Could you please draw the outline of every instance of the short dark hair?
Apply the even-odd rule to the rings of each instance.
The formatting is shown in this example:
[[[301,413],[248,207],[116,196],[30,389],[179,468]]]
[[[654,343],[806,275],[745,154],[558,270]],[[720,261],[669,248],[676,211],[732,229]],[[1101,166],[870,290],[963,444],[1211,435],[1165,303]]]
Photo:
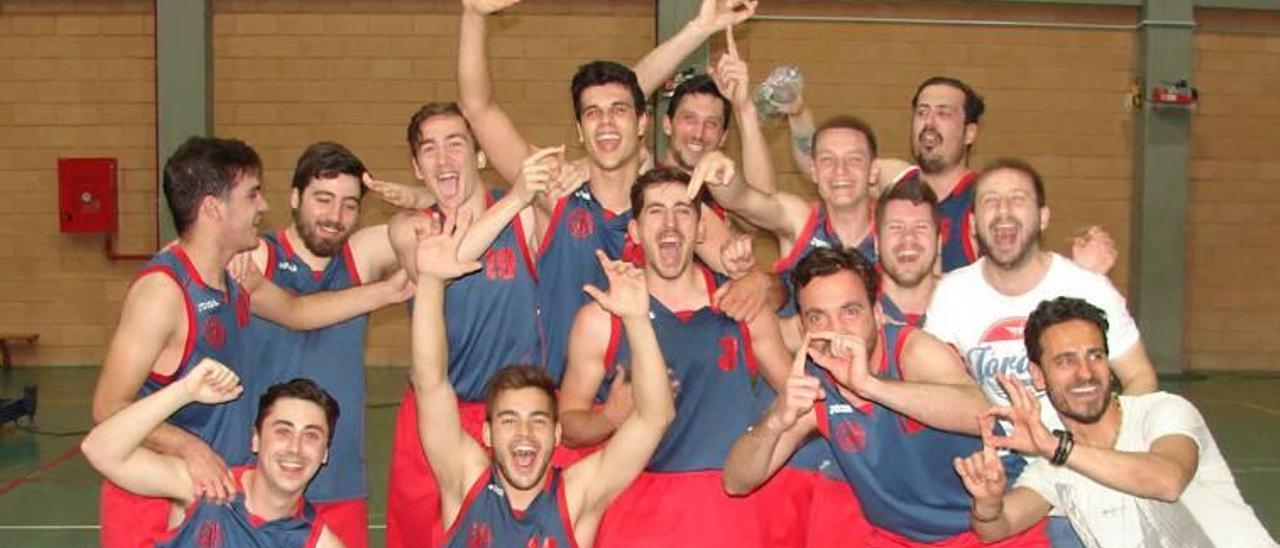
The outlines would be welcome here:
[[[657,167],[647,171],[639,177],[631,187],[630,194],[631,210],[637,217],[645,205],[645,193],[648,188],[661,184],[679,184],[687,187],[691,181],[691,175],[675,167]],[[692,202],[696,205],[701,203],[701,199],[696,199]],[[707,191],[705,187],[699,191],[700,196]],[[700,205],[694,209],[700,214]]]
[[[1004,170],[1011,170],[1019,172],[1031,178],[1035,195],[1037,207],[1045,207],[1047,200],[1044,181],[1039,172],[1026,161],[1015,158],[998,158],[985,166],[974,179],[973,191],[976,197],[980,184],[995,171]],[[977,200],[975,199],[971,205],[971,210],[976,210]]]
[[[329,442],[333,439],[340,412],[339,405],[335,398],[311,379],[303,378],[295,378],[289,381],[273,385],[260,397],[257,416],[254,423],[256,429],[260,432],[264,421],[276,401],[282,398],[292,398],[312,402],[324,410],[329,431]]]
[[[543,368],[531,365],[509,365],[497,371],[488,382],[485,390],[486,420],[491,420],[494,404],[497,398],[502,392],[527,388],[535,388],[545,393],[551,402],[551,414],[553,418],[557,417],[558,411],[558,405],[555,382]]]
[[[206,196],[213,196],[225,200],[231,190],[242,177],[259,175],[262,170],[262,162],[256,151],[242,140],[192,136],[180,145],[167,160],[163,170],[162,187],[177,233],[184,236],[197,219],[200,203]]]
[[[343,174],[353,176],[359,181],[367,170],[362,161],[344,146],[336,142],[322,141],[310,145],[298,159],[293,176],[292,187],[300,192],[305,191],[313,179],[331,179]],[[360,184],[359,197],[364,195],[364,185]]]
[[[428,120],[437,116],[443,116],[447,115],[456,116],[463,120],[469,133],[471,132],[469,122],[455,102],[431,102],[420,107],[411,118],[407,128],[407,141],[411,156],[416,155],[422,140],[420,126]]]
[[[876,135],[870,125],[859,117],[847,115],[842,115],[828,119],[814,131],[810,144],[811,155],[816,155],[817,151],[816,146],[820,136],[828,130],[841,129],[849,129],[862,134],[867,141],[870,153],[873,158],[878,155],[878,148]]]
[[[985,99],[971,87],[961,80],[946,76],[932,76],[919,85],[911,101],[911,107],[913,112],[917,106],[920,95],[925,88],[936,85],[945,85],[960,90],[965,96],[964,108],[965,118],[965,124],[977,124],[985,111]]]
[[[798,293],[816,278],[830,276],[842,271],[850,271],[863,281],[869,303],[874,303],[878,296],[879,288],[879,277],[874,264],[856,249],[826,248],[815,248],[799,261],[792,274],[792,284],[795,289],[798,305]]]
[[[705,74],[698,74],[680,83],[675,89],[668,104],[666,116],[673,119],[681,101],[688,95],[708,95],[720,100],[723,107],[723,113],[722,122],[723,126],[727,131],[733,114],[733,107],[729,99],[722,95],[718,87],[710,76]]]
[[[621,64],[610,61],[593,61],[579,67],[571,82],[571,92],[573,100],[575,118],[580,120],[582,113],[581,98],[582,94],[587,88],[610,84],[618,84],[628,89],[631,93],[637,117],[646,112],[646,100],[645,95],[638,82],[636,74],[629,68]]]
[[[881,227],[885,217],[885,211],[889,202],[896,201],[907,201],[914,205],[927,204],[930,209],[935,227],[939,226],[941,215],[938,209],[938,200],[936,194],[931,187],[920,179],[918,173],[913,173],[891,185],[878,199],[875,210],[875,220],[877,228]]]
[[[1042,301],[1030,315],[1024,328],[1024,341],[1029,361],[1040,365],[1043,355],[1041,340],[1043,332],[1050,327],[1072,320],[1082,320],[1095,326],[1102,336],[1104,350],[1109,353],[1107,335],[1109,324],[1104,311],[1082,299],[1067,297],[1059,297],[1052,300]]]

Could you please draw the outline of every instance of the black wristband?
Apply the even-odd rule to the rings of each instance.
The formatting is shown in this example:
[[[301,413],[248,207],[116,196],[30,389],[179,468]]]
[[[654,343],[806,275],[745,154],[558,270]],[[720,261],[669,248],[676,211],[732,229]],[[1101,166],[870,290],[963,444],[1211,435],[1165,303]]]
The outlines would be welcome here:
[[[1054,430],[1053,433],[1058,439],[1058,445],[1050,461],[1051,465],[1058,466],[1065,464],[1074,445],[1074,440],[1071,432],[1063,430]]]

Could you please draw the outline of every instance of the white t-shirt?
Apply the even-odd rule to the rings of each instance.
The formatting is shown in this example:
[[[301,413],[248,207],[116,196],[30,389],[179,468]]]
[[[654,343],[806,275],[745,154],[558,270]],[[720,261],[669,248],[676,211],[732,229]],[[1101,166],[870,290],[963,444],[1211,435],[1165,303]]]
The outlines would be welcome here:
[[[1136,324],[1126,308],[1125,301],[1106,277],[1080,267],[1068,259],[1053,252],[1050,265],[1042,280],[1031,290],[1017,297],[1001,294],[987,282],[982,273],[985,257],[965,267],[950,272],[938,283],[928,308],[924,329],[939,339],[956,347],[989,401],[998,405],[1008,405],[1009,399],[997,381],[997,375],[1013,375],[1027,387],[1034,390],[1023,335],[1027,318],[1041,302],[1063,296],[1083,299],[1106,313],[1109,326],[1107,337],[1110,358],[1114,359],[1128,352],[1141,339]],[[1039,392],[1043,423],[1051,429],[1064,428],[1045,393]]]
[[[1043,459],[1034,459],[1014,485],[1031,489],[1056,508],[1062,509],[1087,547],[1187,547],[1214,546],[1226,548],[1277,547],[1276,543],[1262,526],[1251,507],[1243,501],[1233,477],[1201,415],[1191,403],[1177,395],[1158,392],[1140,396],[1120,396],[1122,419],[1115,447],[1116,451],[1147,452],[1155,440],[1168,435],[1186,435],[1199,446],[1199,462],[1195,473],[1177,502],[1169,503],[1130,495],[1102,485],[1066,467],[1054,467]]]

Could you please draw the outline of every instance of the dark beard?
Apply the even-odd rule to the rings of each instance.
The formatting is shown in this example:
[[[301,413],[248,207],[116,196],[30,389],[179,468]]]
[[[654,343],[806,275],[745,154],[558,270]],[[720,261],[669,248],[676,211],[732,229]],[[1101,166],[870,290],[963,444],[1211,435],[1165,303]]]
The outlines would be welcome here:
[[[338,253],[344,246],[350,234],[346,233],[336,240],[328,240],[321,237],[316,233],[315,225],[311,224],[302,225],[300,224],[298,228],[305,247],[313,254],[319,257],[330,257]]]
[[[990,246],[983,236],[981,231],[976,232],[976,237],[979,248],[980,256],[985,258],[1000,269],[1007,270],[1013,270],[1028,263],[1033,256],[1036,245],[1041,235],[1041,231],[1037,225],[1035,229],[1024,245],[1012,259],[1008,261],[1002,261],[995,258],[990,251]]]
[[[1087,415],[1077,413],[1071,410],[1065,403],[1060,407],[1058,402],[1054,402],[1052,396],[1050,399],[1055,408],[1061,415],[1081,424],[1096,424],[1105,414],[1110,405],[1113,395],[1109,386],[1105,390],[1101,406],[1097,412]]]

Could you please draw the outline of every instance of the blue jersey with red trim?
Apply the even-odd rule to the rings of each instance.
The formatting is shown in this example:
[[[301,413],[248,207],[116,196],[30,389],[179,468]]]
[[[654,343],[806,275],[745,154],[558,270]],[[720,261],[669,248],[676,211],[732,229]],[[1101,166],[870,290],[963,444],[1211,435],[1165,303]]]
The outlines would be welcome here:
[[[252,367],[251,338],[247,330],[250,323],[249,295],[229,275],[223,274],[224,291],[207,285],[182,248],[176,245],[157,253],[140,272],[138,278],[158,272],[167,276],[177,284],[183,293],[188,329],[184,350],[178,366],[172,374],[164,375],[152,372],[140,387],[137,395],[139,399],[157,391],[186,375],[198,362],[207,357],[220,361],[239,375],[246,387],[255,382],[257,371]],[[169,423],[182,428],[202,439],[230,465],[242,464],[251,456],[248,447],[253,408],[257,404],[248,402],[251,398],[242,397],[222,404],[211,405],[194,402],[184,406],[167,419]]]
[[[970,530],[969,515],[972,500],[952,466],[953,458],[968,456],[982,448],[979,438],[936,430],[875,402],[852,403],[845,398],[829,374],[810,361],[806,366],[808,373],[820,379],[826,398],[815,406],[819,431],[830,443],[836,459],[857,496],[869,523],[916,541],[932,543]],[[887,325],[882,328],[883,357],[875,376],[888,379],[902,380],[900,356],[904,341],[915,328]]]
[[[369,316],[361,315],[331,326],[308,331],[294,331],[266,319],[254,317],[252,327],[256,345],[253,366],[264,373],[258,375],[261,381],[249,394],[254,400],[274,384],[297,378],[309,378],[335,397],[341,411],[333,434],[328,462],[320,470],[306,490],[308,499],[323,502],[366,497],[367,493],[364,446],[366,385],[364,366],[365,337]],[[296,253],[283,231],[263,236],[268,258],[263,275],[279,287],[298,296],[350,288],[362,284],[349,243],[331,258],[322,271],[315,271]]]
[[[545,335],[544,346],[545,365],[552,378],[559,382],[565,371],[571,325],[578,309],[590,299],[581,289],[586,284],[593,284],[602,289],[607,289],[607,280],[595,255],[596,250],[602,250],[609,258],[635,261],[637,256],[644,257],[641,248],[630,241],[626,228],[633,215],[630,211],[615,214],[605,209],[593,195],[588,184],[558,202],[540,246],[536,263],[538,278],[538,301],[541,324]]]
[[[520,547],[541,548],[561,548],[577,546],[565,496],[563,472],[559,467],[551,467],[545,486],[523,512],[513,509],[497,476],[497,468],[490,467],[472,486],[463,503],[459,516],[446,534],[446,546],[452,548]]]
[[[181,524],[156,543],[157,547],[235,548],[244,547],[309,547],[315,545],[323,531],[323,522],[317,517],[315,508],[304,499],[298,501],[298,509],[293,515],[280,519],[265,521],[252,514],[245,504],[244,488],[240,485],[243,473],[249,468],[244,467],[233,470],[238,488],[237,493],[229,504],[224,505],[198,500],[187,509],[187,514]]]
[[[898,306],[885,292],[881,291],[878,296],[877,300],[879,305],[886,320],[891,323],[919,328],[923,326],[925,319],[925,314],[909,314],[902,311]]]
[[[537,296],[538,284],[524,228],[518,215],[497,237],[480,260],[482,269],[452,281],[445,291],[445,318],[449,348],[449,380],[462,401],[484,401],[486,384],[496,371],[506,366],[516,364],[542,365],[541,334],[539,330]],[[490,206],[502,196],[498,190],[486,195],[486,205]]]
[[[746,326],[708,306],[694,311],[672,312],[651,296],[650,316],[664,360],[681,387],[675,395],[676,415],[646,468],[655,472],[672,472],[722,469],[729,451],[738,436],[753,424],[758,415],[754,403],[753,379],[756,369],[749,332]],[[597,401],[603,402],[617,372],[616,365],[629,365],[629,345],[621,331],[621,322],[615,318],[609,346],[604,362],[608,369],[597,396]],[[721,281],[710,270],[698,265],[706,281],[709,297]]]
[[[960,180],[948,195],[940,198],[938,209],[940,216],[939,231],[942,239],[941,254],[943,271],[948,272],[972,263],[979,257],[971,237],[972,210],[974,201],[973,185],[976,174],[970,170]]]
[[[778,260],[774,265],[774,271],[782,280],[788,291],[787,301],[778,311],[779,317],[791,317],[797,313],[797,308],[795,292],[791,279],[791,275],[798,262],[815,248],[843,248],[847,247],[839,239],[832,225],[825,206],[819,201],[813,205],[810,214],[789,255]],[[871,230],[855,248],[874,264],[878,260],[875,244],[874,222]]]

